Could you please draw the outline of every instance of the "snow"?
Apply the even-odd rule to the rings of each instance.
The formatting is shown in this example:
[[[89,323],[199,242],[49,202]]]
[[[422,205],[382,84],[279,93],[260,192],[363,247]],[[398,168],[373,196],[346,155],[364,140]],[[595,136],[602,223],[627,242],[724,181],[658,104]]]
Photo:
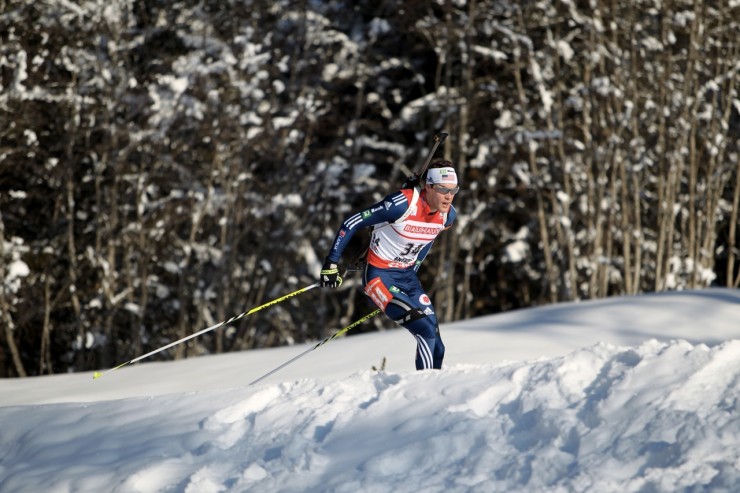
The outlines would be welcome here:
[[[474,45],[472,48],[473,51],[481,55],[492,59],[497,62],[503,62],[507,60],[508,56],[507,54],[501,51],[478,45]]]
[[[447,348],[446,368],[441,371],[413,371],[413,340],[402,328],[332,340],[254,387],[246,384],[312,346],[308,345],[200,357],[172,363],[150,362],[113,371],[94,381],[90,373],[0,380],[0,492],[170,492],[201,493],[259,491],[302,492],[469,492],[637,492],[740,491],[740,291],[717,288],[607,299],[522,310],[443,325],[441,329]],[[386,357],[385,371],[370,370]]]
[[[495,121],[496,126],[503,129],[512,127],[515,125],[515,121],[514,116],[512,112],[508,110],[504,110],[501,114]]]
[[[556,45],[558,54],[563,57],[565,62],[569,62],[573,57],[575,53],[573,49],[567,41],[563,40],[559,40]]]
[[[15,280],[15,279],[28,276],[30,274],[30,270],[27,264],[21,260],[15,259],[8,267],[8,271],[6,275],[6,280],[11,281]]]

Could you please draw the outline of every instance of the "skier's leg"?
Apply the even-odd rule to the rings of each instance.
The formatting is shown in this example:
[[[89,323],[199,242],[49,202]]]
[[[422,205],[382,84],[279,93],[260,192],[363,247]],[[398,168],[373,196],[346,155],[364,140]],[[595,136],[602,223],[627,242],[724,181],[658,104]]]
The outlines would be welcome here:
[[[406,273],[401,278],[397,277],[386,271],[377,270],[368,267],[365,272],[365,292],[384,312],[390,319],[406,328],[415,338],[417,342],[416,359],[416,369],[423,369],[441,368],[442,360],[444,356],[444,346],[438,334],[438,326],[433,307],[429,298],[424,292],[415,275]]]
[[[432,322],[431,317],[425,317],[404,325],[415,337],[417,341],[417,346],[416,369],[441,369],[445,353],[445,347],[440,334],[438,325],[436,325],[436,320]]]
[[[436,337],[434,346],[433,359],[433,369],[441,369],[444,357],[445,351],[445,347],[442,341],[438,325],[436,328]]]
[[[417,343],[416,360],[416,368],[420,370],[441,367],[441,357],[439,365],[434,364],[441,351],[436,346],[438,339],[436,318],[431,310],[418,305],[403,292],[393,292],[387,288],[379,277],[367,283],[366,292],[377,305],[383,309],[385,314],[392,320],[409,330],[416,339]],[[441,350],[443,356],[444,347]]]

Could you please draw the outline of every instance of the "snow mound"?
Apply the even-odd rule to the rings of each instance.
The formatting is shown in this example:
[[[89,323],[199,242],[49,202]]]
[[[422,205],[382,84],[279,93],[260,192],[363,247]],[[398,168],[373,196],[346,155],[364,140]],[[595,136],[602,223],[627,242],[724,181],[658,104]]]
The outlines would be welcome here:
[[[740,487],[740,341],[731,340],[713,347],[677,340],[664,342],[650,340],[633,348],[600,343],[557,358],[483,365],[457,365],[442,371],[387,373],[366,371],[338,381],[307,379],[273,385],[81,404],[62,404],[0,408],[0,492],[179,492],[194,493],[260,491],[362,492],[470,491],[617,492],[737,491]]]

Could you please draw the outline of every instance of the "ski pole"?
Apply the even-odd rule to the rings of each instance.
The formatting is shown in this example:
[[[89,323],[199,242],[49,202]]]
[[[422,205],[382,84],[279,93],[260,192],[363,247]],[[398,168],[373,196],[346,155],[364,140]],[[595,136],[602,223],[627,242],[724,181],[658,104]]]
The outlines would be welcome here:
[[[321,285],[317,282],[259,306],[242,313],[229,319],[202,330],[196,333],[178,340],[167,345],[119,365],[103,372],[94,372],[93,379],[97,379],[107,373],[121,368],[134,363],[164,350],[223,326],[229,324],[258,311],[310,290]]]
[[[380,308],[375,310],[375,311],[361,318],[330,336],[279,366],[253,381],[248,385],[251,386],[261,381],[270,376],[314,350],[343,334],[373,317],[381,312]]]

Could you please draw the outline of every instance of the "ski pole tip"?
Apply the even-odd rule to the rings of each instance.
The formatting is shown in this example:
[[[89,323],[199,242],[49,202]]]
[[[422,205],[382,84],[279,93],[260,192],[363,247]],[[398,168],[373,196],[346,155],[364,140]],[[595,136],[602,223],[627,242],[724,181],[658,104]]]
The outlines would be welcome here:
[[[97,379],[103,375],[103,373],[99,372],[94,372],[93,377],[94,380]]]

